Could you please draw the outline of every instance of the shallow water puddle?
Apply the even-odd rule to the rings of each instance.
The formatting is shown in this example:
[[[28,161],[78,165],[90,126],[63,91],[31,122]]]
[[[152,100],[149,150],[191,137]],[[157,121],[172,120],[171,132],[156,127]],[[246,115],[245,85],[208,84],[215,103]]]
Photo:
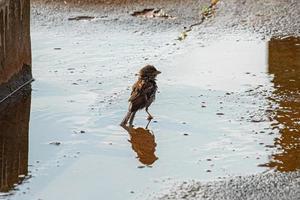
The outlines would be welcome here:
[[[290,171],[300,168],[299,156],[300,104],[299,99],[300,87],[300,40],[295,38],[273,39],[269,42],[223,40],[217,41],[206,47],[196,47],[189,53],[169,58],[165,61],[155,61],[157,66],[163,73],[158,79],[160,92],[155,103],[151,108],[151,112],[155,117],[146,129],[147,124],[145,112],[139,112],[136,121],[136,127],[125,129],[118,126],[126,111],[129,92],[126,88],[135,80],[130,61],[123,65],[112,65],[103,58],[90,60],[91,53],[100,48],[91,36],[76,46],[75,53],[79,57],[64,57],[61,53],[74,48],[74,44],[59,41],[48,44],[39,39],[33,40],[34,64],[41,67],[35,71],[36,81],[33,85],[33,93],[28,144],[28,119],[23,119],[22,132],[8,125],[21,117],[11,106],[11,112],[1,112],[0,120],[1,132],[1,144],[5,144],[5,148],[15,149],[15,143],[6,141],[10,134],[25,136],[18,144],[22,147],[29,145],[29,152],[24,148],[25,156],[5,156],[1,153],[1,159],[11,163],[17,160],[26,166],[29,155],[29,168],[25,167],[33,177],[24,184],[17,186],[18,191],[13,191],[10,199],[95,199],[100,197],[104,199],[141,199],[144,195],[160,189],[165,182],[188,179],[213,180],[226,176],[252,174],[275,168],[281,171]],[[6,172],[6,176],[1,176],[1,191],[6,192],[19,182],[19,175],[28,175],[21,170],[5,171],[7,164],[1,163],[1,171]],[[47,64],[46,52],[57,47],[61,48],[58,59]],[[134,48],[127,51],[127,58],[140,51]],[[106,45],[106,52],[113,51],[118,44]],[[97,71],[99,63],[110,66]],[[129,76],[121,78],[114,70]],[[122,62],[122,58],[116,58],[114,62]],[[28,103],[22,107],[28,109]],[[72,85],[75,80],[79,85]],[[89,60],[85,65],[83,60]],[[121,42],[117,40],[109,42]]]

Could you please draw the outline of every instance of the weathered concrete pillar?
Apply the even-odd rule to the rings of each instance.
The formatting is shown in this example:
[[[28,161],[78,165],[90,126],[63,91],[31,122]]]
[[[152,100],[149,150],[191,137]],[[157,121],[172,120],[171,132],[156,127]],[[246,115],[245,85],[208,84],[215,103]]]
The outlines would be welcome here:
[[[12,92],[28,81],[32,79],[31,70],[31,56],[30,33],[30,0],[0,0],[0,101]]]

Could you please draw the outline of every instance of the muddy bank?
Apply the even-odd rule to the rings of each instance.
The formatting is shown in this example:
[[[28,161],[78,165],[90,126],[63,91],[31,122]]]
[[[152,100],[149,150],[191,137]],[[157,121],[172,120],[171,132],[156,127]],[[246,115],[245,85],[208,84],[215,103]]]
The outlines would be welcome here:
[[[168,194],[155,197],[149,199],[159,199],[163,200],[168,199],[174,199],[178,200],[182,199],[199,200],[203,199],[214,200],[239,200],[243,199],[252,200],[258,199],[271,200],[296,200],[300,198],[300,172],[294,172],[290,173],[277,173],[261,174],[243,177],[238,177],[230,179],[223,180],[218,182],[213,182],[203,183],[195,181],[188,181],[178,185],[174,186]]]

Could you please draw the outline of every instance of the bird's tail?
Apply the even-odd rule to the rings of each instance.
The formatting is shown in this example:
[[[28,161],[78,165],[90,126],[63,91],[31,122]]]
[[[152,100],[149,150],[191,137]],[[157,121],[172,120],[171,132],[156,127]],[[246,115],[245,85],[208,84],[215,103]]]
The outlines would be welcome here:
[[[120,125],[122,126],[126,125],[131,115],[131,113],[129,110],[126,115],[123,119]]]

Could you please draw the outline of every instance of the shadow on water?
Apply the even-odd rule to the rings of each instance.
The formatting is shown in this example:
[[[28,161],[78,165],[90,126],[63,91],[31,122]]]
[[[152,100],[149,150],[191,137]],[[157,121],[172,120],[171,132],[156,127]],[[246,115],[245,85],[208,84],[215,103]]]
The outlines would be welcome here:
[[[149,122],[145,128],[139,127],[135,128],[131,126],[122,126],[128,133],[130,137],[128,141],[132,144],[132,148],[135,153],[136,151],[137,157],[142,164],[149,166],[150,166],[159,158],[155,155],[156,147],[155,137],[152,131],[148,129]]]
[[[28,86],[20,91],[11,98],[0,104],[0,192],[6,193],[13,189],[18,184],[22,183],[26,178],[28,174],[28,143],[29,121],[30,116],[31,94],[31,87]]]
[[[279,132],[279,137],[275,138],[274,145],[279,150],[272,155],[270,161],[262,166],[270,167],[283,172],[300,169],[300,38],[289,37],[284,39],[271,39],[268,45],[269,49],[269,54],[268,58],[269,66],[269,73],[273,75],[274,92],[270,100],[271,103],[277,105],[275,109],[270,112],[271,116],[273,116],[274,123],[272,125],[272,129],[277,129]]]

